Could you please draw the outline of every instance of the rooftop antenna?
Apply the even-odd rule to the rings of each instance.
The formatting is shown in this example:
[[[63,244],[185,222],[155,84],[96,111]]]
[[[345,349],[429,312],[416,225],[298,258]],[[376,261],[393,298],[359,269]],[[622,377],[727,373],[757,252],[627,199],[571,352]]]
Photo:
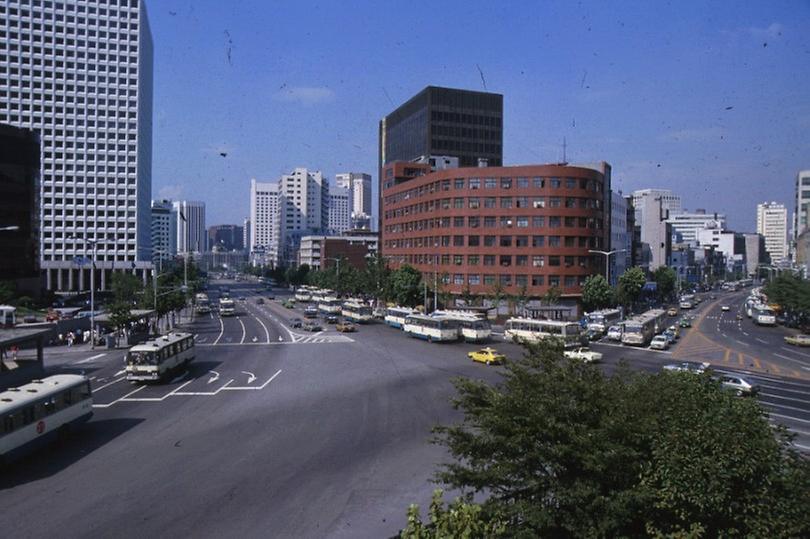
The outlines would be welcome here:
[[[566,153],[567,147],[566,138],[564,135],[563,142],[563,157],[562,162],[563,164],[567,164],[567,157]]]

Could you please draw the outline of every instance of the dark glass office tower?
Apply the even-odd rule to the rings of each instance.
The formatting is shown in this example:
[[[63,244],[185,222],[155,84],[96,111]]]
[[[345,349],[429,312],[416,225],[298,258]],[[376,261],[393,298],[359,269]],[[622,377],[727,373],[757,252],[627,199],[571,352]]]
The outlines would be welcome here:
[[[458,157],[460,167],[477,166],[479,158],[486,159],[489,166],[502,166],[503,116],[503,96],[499,94],[428,86],[423,90],[380,121],[379,152],[380,169],[388,163],[395,161],[409,161],[425,156],[447,156]]]
[[[7,280],[33,279],[35,282],[29,287],[39,293],[39,258],[38,254],[39,234],[40,144],[36,131],[0,124],[0,279]],[[28,289],[28,283],[17,283],[21,289]]]

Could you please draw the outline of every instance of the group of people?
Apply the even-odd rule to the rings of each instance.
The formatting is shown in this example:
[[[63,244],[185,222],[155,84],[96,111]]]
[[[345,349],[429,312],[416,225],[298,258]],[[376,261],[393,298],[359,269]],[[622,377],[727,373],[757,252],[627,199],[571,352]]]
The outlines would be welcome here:
[[[69,347],[71,347],[75,344],[79,344],[89,342],[91,333],[89,330],[76,329],[68,332],[65,334],[60,333],[57,337],[57,342],[54,344],[65,344]]]

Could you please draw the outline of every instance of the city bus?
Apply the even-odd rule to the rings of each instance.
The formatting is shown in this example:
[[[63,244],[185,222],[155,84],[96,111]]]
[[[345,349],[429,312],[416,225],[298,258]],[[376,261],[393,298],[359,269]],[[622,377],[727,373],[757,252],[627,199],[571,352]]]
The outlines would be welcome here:
[[[388,307],[384,319],[385,323],[389,326],[399,329],[403,329],[407,317],[417,313],[417,311],[413,309],[405,307]]]
[[[686,294],[681,296],[679,305],[681,309],[692,309],[695,304],[695,296],[692,294]]]
[[[406,318],[403,327],[404,331],[410,336],[426,340],[429,342],[444,342],[457,341],[459,337],[459,325],[458,321],[444,318],[440,318],[417,314],[412,314]]]
[[[195,347],[193,337],[190,333],[174,332],[132,347],[126,355],[126,379],[132,381],[156,381],[161,380],[166,376],[188,365],[195,357]]]
[[[92,394],[89,381],[85,376],[73,374],[60,374],[33,381],[25,385],[0,392],[0,466],[13,460],[57,437],[66,435],[75,426],[89,420],[92,415]]]
[[[349,320],[359,323],[366,323],[372,320],[372,310],[370,306],[362,304],[360,302],[352,300],[343,303],[341,312],[342,316]]]
[[[12,328],[16,323],[16,316],[15,318],[16,307],[5,305],[0,305],[0,328]]]
[[[491,336],[491,324],[483,317],[469,311],[451,310],[446,310],[442,311],[434,311],[430,316],[445,318],[455,320],[459,322],[459,333],[461,338],[467,342],[484,342],[489,340]]]
[[[622,309],[616,308],[593,311],[585,314],[587,328],[598,332],[604,334],[610,326],[616,325],[622,320],[623,316]]]
[[[294,297],[295,297],[296,301],[308,302],[312,299],[312,295],[308,287],[302,286],[297,289]]]
[[[204,293],[198,293],[195,297],[195,311],[199,314],[204,314],[210,312],[210,302],[208,296]]]
[[[772,326],[776,325],[776,316],[774,310],[769,306],[760,304],[754,307],[752,318],[755,324],[763,326]]]
[[[319,301],[318,306],[319,311],[325,314],[339,314],[342,309],[342,302],[337,298],[333,296],[328,296]]]
[[[505,324],[504,339],[510,340],[537,342],[547,339],[554,338],[560,339],[565,347],[574,347],[582,345],[581,326],[575,322],[555,320],[520,318],[513,317],[507,320]]]
[[[625,321],[621,342],[627,345],[646,346],[656,334],[663,330],[665,326],[666,316],[666,312],[662,309],[654,309],[644,313]]]
[[[235,316],[235,304],[233,300],[229,298],[221,298],[219,301],[219,312],[221,317],[230,316]]]

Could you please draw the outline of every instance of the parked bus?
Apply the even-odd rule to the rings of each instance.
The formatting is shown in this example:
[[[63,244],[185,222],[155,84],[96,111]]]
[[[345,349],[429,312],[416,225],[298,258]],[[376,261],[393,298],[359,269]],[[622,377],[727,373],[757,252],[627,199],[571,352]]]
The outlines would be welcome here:
[[[530,319],[526,318],[511,318],[506,321],[504,335],[506,340],[525,340],[531,342],[537,342],[551,338],[561,339],[565,347],[581,346],[581,325],[575,322],[555,320]]]
[[[295,294],[296,301],[308,302],[312,299],[312,295],[308,287],[302,286],[298,288]]]
[[[489,321],[473,312],[456,310],[446,310],[442,311],[434,311],[430,316],[450,319],[458,321],[459,325],[459,334],[461,338],[467,342],[484,342],[489,340],[491,336],[491,325]]]
[[[0,328],[12,328],[16,323],[16,318],[15,316],[16,308],[12,306],[4,305],[0,305]]]
[[[622,320],[623,316],[622,309],[616,308],[612,309],[605,309],[591,312],[585,314],[588,329],[597,331],[604,334],[610,326],[618,324]]]
[[[666,313],[662,308],[649,311],[625,321],[621,343],[629,345],[646,346],[658,332],[662,331],[665,326]]]
[[[444,318],[436,318],[429,316],[418,314],[414,314],[407,317],[404,324],[403,329],[410,336],[426,340],[429,342],[438,342],[457,341],[459,336],[458,321]]]
[[[195,349],[193,337],[190,333],[174,332],[132,347],[128,352],[126,358],[126,379],[132,381],[153,381],[162,380],[165,376],[186,366],[195,358]]]
[[[413,309],[405,307],[388,307],[386,311],[384,318],[385,323],[389,326],[399,329],[403,329],[407,317],[417,313],[417,311]]]
[[[0,466],[11,461],[57,437],[66,435],[73,427],[89,420],[92,415],[92,394],[89,382],[85,376],[72,374],[60,374],[33,381],[25,385],[0,392]]]
[[[233,300],[229,298],[221,298],[219,301],[219,312],[221,317],[230,316],[235,316],[235,304]]]
[[[772,326],[776,325],[776,315],[773,309],[766,305],[758,305],[753,308],[753,314],[752,318],[755,324],[765,326]]]
[[[211,309],[210,308],[210,302],[207,294],[203,293],[198,293],[195,297],[195,309],[197,313],[202,314],[209,313]]]
[[[366,323],[372,320],[372,308],[357,301],[352,300],[343,303],[341,312],[342,316],[349,320],[359,323]]]
[[[328,314],[339,314],[342,309],[342,302],[337,298],[333,296],[325,297],[318,303],[318,309],[321,313]]]

